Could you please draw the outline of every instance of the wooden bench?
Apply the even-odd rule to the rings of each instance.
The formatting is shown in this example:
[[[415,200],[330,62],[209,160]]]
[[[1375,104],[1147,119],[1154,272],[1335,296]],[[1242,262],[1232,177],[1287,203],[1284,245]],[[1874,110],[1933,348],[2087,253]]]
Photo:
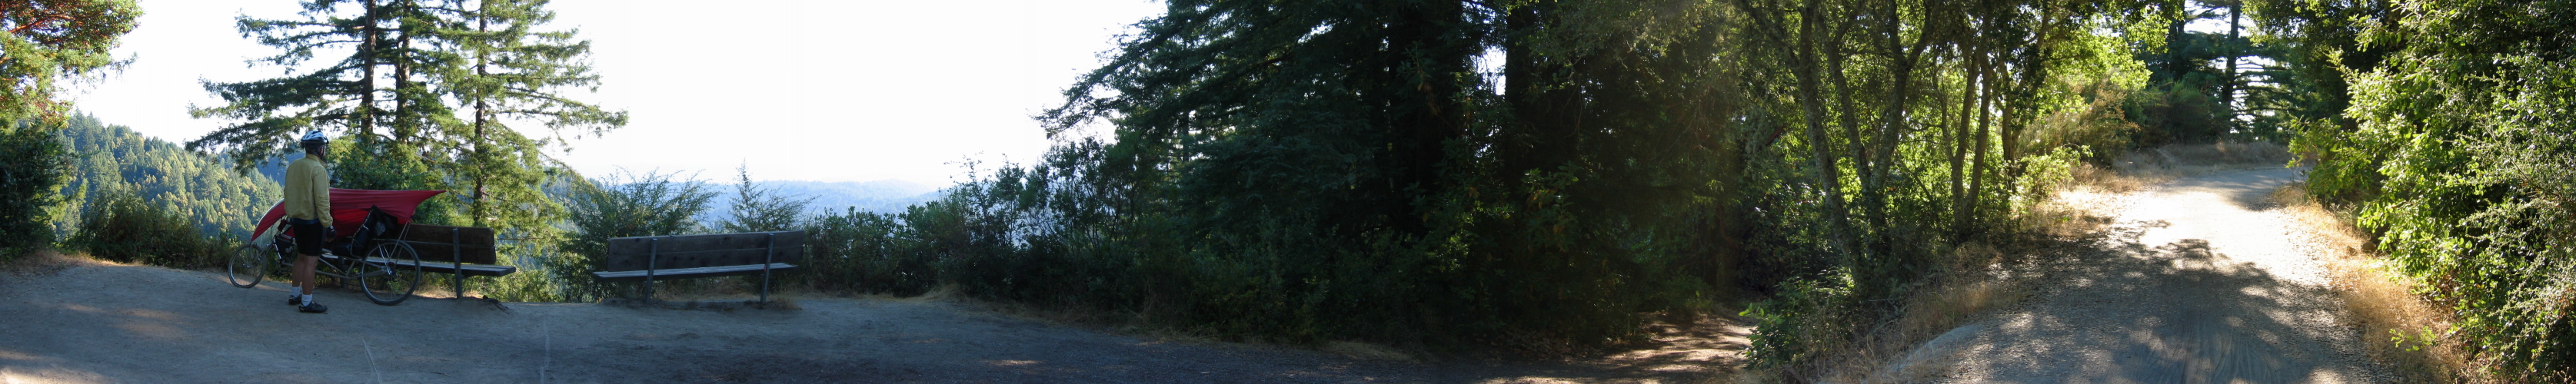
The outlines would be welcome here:
[[[464,227],[409,224],[399,239],[409,244],[419,255],[422,271],[428,273],[447,273],[453,275],[453,287],[457,298],[463,299],[465,290],[465,276],[485,276],[496,277],[509,275],[517,271],[517,267],[498,264],[494,229],[481,227]]]
[[[645,284],[645,301],[651,302],[653,281],[662,279],[711,277],[758,274],[762,276],[760,301],[765,303],[768,295],[771,271],[795,268],[790,262],[801,262],[802,246],[806,236],[804,231],[772,232],[671,236],[631,237],[610,239],[594,275],[602,281],[621,281],[642,280]]]

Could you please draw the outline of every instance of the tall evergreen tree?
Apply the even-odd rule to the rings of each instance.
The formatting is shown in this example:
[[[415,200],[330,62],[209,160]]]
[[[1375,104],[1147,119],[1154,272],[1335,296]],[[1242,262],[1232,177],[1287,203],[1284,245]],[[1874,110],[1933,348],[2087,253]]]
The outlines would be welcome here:
[[[299,20],[240,19],[242,32],[284,52],[254,62],[291,68],[311,59],[317,49],[346,47],[351,54],[335,63],[289,77],[238,83],[210,83],[206,86],[229,104],[192,110],[198,117],[226,117],[240,122],[188,143],[191,148],[222,148],[242,167],[291,149],[292,134],[312,128],[339,128],[347,144],[335,146],[343,183],[352,188],[454,190],[469,207],[456,213],[445,200],[432,200],[421,209],[425,221],[547,232],[563,209],[541,191],[562,170],[542,153],[566,133],[596,135],[623,125],[627,116],[564,96],[566,90],[597,86],[598,79],[585,62],[590,46],[571,31],[539,30],[553,15],[542,0],[311,0]],[[542,125],[554,133],[540,138],[523,135],[507,124],[512,122]]]
[[[796,197],[780,191],[775,186],[762,186],[749,176],[747,165],[737,168],[737,182],[727,218],[716,224],[717,230],[728,233],[783,231],[795,229],[804,223],[814,197]]]
[[[295,70],[313,60],[318,52],[346,49],[349,54],[302,73],[276,78],[234,83],[204,82],[204,88],[226,102],[219,106],[191,106],[191,115],[198,118],[218,118],[238,121],[187,143],[194,150],[216,149],[234,161],[237,169],[249,169],[262,160],[295,152],[295,136],[304,131],[323,128],[339,128],[342,137],[374,142],[389,110],[379,102],[391,97],[386,77],[400,72],[379,73],[388,64],[399,60],[401,43],[392,40],[408,36],[390,33],[400,16],[383,0],[312,0],[304,3],[298,19],[264,19],[242,16],[237,18],[237,31],[281,52],[275,55],[251,60],[252,64]]]
[[[585,61],[590,51],[589,41],[578,39],[576,30],[540,30],[555,17],[546,0],[483,0],[453,8],[454,16],[437,31],[460,65],[441,68],[436,77],[443,85],[443,91],[457,102],[468,115],[442,135],[450,138],[446,158],[456,159],[447,169],[461,184],[473,225],[545,232],[564,209],[547,197],[542,189],[561,169],[542,153],[548,146],[562,144],[564,136],[600,135],[626,124],[628,114],[570,98],[566,90],[596,90],[600,80]],[[543,126],[550,134],[532,137],[509,125],[513,122]]]
[[[433,169],[442,159],[430,156],[442,143],[435,130],[455,121],[446,99],[437,94],[425,77],[438,68],[453,65],[453,55],[441,54],[433,29],[443,19],[437,8],[420,0],[309,0],[295,19],[236,18],[239,32],[279,51],[276,55],[252,60],[252,64],[283,68],[290,73],[284,77],[233,83],[206,82],[203,87],[226,102],[219,106],[191,106],[191,114],[198,118],[220,118],[233,122],[186,144],[191,150],[214,150],[234,161],[234,168],[245,171],[270,158],[295,154],[295,135],[308,130],[338,130],[333,148],[335,187],[402,190],[446,189],[446,179]],[[417,220],[444,224],[454,222],[451,200],[436,199],[425,202],[416,213]],[[304,68],[320,52],[336,52],[345,49],[348,55],[312,68]]]

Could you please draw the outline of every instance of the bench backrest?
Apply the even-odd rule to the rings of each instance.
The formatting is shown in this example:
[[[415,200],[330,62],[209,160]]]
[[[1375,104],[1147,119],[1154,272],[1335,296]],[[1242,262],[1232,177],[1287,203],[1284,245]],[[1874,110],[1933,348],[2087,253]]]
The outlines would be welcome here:
[[[658,254],[657,259],[650,261],[651,268],[665,269],[764,264],[764,260],[780,263],[800,262],[806,233],[802,231],[772,232],[615,238],[608,240],[606,255],[597,271],[606,272],[643,270],[648,269],[648,254]]]
[[[435,262],[439,263],[456,262],[475,264],[497,264],[494,229],[482,227],[462,227],[419,224],[408,224],[399,239],[409,242],[424,263]]]

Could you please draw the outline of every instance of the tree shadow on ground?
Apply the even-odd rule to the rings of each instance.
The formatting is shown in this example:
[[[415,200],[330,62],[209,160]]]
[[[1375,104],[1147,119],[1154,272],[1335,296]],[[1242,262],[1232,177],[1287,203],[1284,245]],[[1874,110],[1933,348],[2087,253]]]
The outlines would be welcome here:
[[[2330,346],[2347,331],[2330,323],[2333,309],[2328,288],[2289,283],[2258,267],[2213,251],[2206,239],[2181,239],[2156,245],[2139,241],[2150,230],[2170,225],[2161,221],[2130,221],[2104,231],[2089,250],[2042,266],[2039,281],[2059,282],[2052,291],[2024,308],[2006,311],[1970,345],[1961,350],[1962,369],[1989,372],[2017,372],[1989,378],[2005,382],[2311,382],[2332,377],[2352,379],[2358,368],[2339,365]],[[2175,187],[2259,190],[2249,185],[2199,185],[2186,183]],[[2232,202],[2246,206],[2246,199],[2231,198]]]

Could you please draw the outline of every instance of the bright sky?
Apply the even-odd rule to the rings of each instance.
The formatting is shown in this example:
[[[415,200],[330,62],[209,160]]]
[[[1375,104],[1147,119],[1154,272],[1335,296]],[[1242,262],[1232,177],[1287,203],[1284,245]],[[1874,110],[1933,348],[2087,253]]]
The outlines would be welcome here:
[[[632,112],[631,124],[602,138],[580,139],[557,158],[594,177],[618,170],[702,171],[701,179],[726,180],[738,164],[747,164],[757,179],[837,181],[904,180],[940,186],[962,177],[961,159],[979,159],[989,168],[1005,159],[1030,163],[1050,145],[1031,115],[1060,101],[1060,90],[1089,69],[1134,22],[1159,14],[1162,5],[1148,0],[855,1],[839,0],[746,0],[722,1],[555,0],[556,28],[579,28],[581,37],[594,41],[593,68],[605,78],[599,93],[583,99]],[[187,106],[220,104],[197,81],[239,82],[279,76],[279,68],[247,68],[242,60],[275,53],[234,31],[234,15],[291,19],[299,8],[298,0],[139,0],[146,14],[117,53],[137,60],[125,71],[75,91],[79,107],[110,123],[130,126],[147,135],[179,143],[195,139],[226,122],[188,118]]]

